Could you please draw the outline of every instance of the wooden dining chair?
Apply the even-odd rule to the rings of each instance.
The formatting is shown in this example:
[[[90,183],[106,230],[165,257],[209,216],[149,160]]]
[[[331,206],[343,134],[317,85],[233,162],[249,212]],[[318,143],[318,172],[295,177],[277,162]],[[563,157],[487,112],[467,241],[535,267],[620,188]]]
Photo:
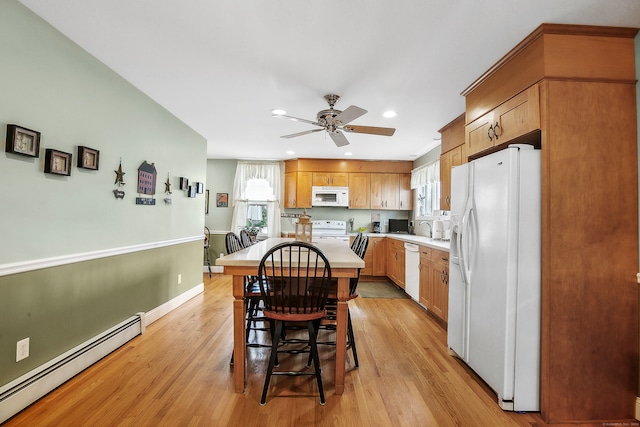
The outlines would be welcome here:
[[[268,348],[272,347],[270,343],[262,343],[258,341],[250,342],[249,339],[252,331],[257,332],[270,332],[271,328],[264,325],[269,320],[261,313],[263,306],[263,301],[257,281],[257,278],[253,276],[245,276],[245,288],[246,318],[247,321],[246,326],[245,340],[247,347],[252,347],[256,348],[261,347]],[[244,249],[242,242],[239,236],[233,232],[230,232],[225,235],[225,242],[227,255],[238,251]],[[234,353],[233,351],[229,364],[234,364]],[[257,325],[262,324],[262,326]]]
[[[354,239],[351,244],[351,249],[355,252],[358,247],[363,236],[364,235],[360,232],[359,232]]]
[[[336,331],[337,307],[338,300],[337,297],[337,282],[334,278],[332,282],[332,287],[328,299],[326,307],[327,315],[321,323],[320,328],[332,331]],[[352,322],[349,309],[347,309],[347,349],[351,349],[354,361],[354,365],[357,369],[359,366],[355,336],[353,331]],[[368,236],[361,235],[360,239],[357,246],[352,245],[352,250],[363,260],[368,247],[369,240]],[[349,294],[347,302],[358,297],[357,288],[360,276],[361,269],[358,269],[357,277],[350,279]],[[334,339],[329,341],[318,341],[318,344],[333,345],[337,345]]]
[[[240,237],[239,235],[242,244],[245,248],[254,244],[254,243],[246,229],[242,229],[240,232]]]
[[[260,404],[265,405],[270,382],[272,375],[287,375],[294,376],[315,375],[320,397],[320,403],[324,406],[325,400],[321,375],[321,370],[316,341],[319,322],[326,315],[325,308],[331,284],[331,267],[324,253],[317,247],[305,242],[296,241],[282,243],[275,246],[266,253],[259,264],[258,273],[260,289],[265,303],[264,315],[272,321],[272,346]],[[278,353],[287,353],[292,354],[309,353],[308,368],[313,361],[314,370],[275,371],[274,367],[278,364]],[[308,338],[283,337],[284,328],[288,323],[305,322]],[[281,343],[290,345],[279,347]]]

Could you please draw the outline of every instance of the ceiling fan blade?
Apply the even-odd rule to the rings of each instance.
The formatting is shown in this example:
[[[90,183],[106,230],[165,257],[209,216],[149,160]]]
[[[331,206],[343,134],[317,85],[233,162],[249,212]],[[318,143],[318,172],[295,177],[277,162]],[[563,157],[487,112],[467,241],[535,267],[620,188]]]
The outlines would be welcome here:
[[[391,136],[395,133],[395,128],[376,127],[368,126],[348,125],[350,126],[344,126],[342,129],[347,132],[360,133],[378,135],[387,136]]]
[[[354,105],[350,106],[335,117],[334,121],[338,121],[340,126],[346,124],[367,113],[368,111]]]
[[[318,126],[322,126],[317,122],[309,120],[286,115],[272,114],[272,117],[281,118],[287,118],[293,121],[296,121],[310,124]]]
[[[339,131],[334,131],[336,132],[329,132],[329,134],[332,139],[336,145],[336,146],[341,147],[347,145],[349,145],[349,141],[348,141],[343,133]]]
[[[287,139],[296,137],[309,134],[312,133],[322,131],[324,131],[324,128],[320,128],[322,129],[317,129],[309,130],[297,133],[285,135],[281,136],[281,138],[287,138]]]

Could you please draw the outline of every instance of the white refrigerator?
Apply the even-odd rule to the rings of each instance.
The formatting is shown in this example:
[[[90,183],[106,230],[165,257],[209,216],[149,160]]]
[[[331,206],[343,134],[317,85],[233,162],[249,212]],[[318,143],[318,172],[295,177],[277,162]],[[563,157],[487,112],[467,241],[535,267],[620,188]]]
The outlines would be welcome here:
[[[522,411],[539,411],[540,355],[541,209],[541,152],[528,145],[512,145],[507,148],[452,169],[451,196],[451,236],[449,282],[448,346],[497,393],[500,406],[505,410]]]

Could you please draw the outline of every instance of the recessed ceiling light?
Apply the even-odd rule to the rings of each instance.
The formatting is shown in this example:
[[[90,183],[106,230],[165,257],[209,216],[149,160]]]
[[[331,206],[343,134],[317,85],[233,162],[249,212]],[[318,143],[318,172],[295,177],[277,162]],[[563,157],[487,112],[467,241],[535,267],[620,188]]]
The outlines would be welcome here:
[[[286,113],[286,111],[281,109],[273,109],[272,111],[271,109],[271,114],[274,115],[285,115]]]
[[[291,155],[295,154],[296,153],[292,150],[288,150],[287,152],[286,150],[286,154]]]
[[[394,111],[387,111],[383,113],[383,117],[387,118],[391,118],[396,116],[398,114]]]
[[[344,155],[349,156],[353,155],[352,154],[352,152],[345,152]]]

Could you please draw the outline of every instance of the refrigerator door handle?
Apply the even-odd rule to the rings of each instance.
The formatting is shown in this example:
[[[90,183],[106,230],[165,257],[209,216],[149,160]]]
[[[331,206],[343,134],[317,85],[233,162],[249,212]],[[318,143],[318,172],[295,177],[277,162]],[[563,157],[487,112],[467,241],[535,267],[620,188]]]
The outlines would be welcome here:
[[[473,213],[473,208],[468,204],[462,219],[462,229],[460,234],[459,232],[459,247],[460,267],[464,284],[470,284],[470,236],[472,215]]]

